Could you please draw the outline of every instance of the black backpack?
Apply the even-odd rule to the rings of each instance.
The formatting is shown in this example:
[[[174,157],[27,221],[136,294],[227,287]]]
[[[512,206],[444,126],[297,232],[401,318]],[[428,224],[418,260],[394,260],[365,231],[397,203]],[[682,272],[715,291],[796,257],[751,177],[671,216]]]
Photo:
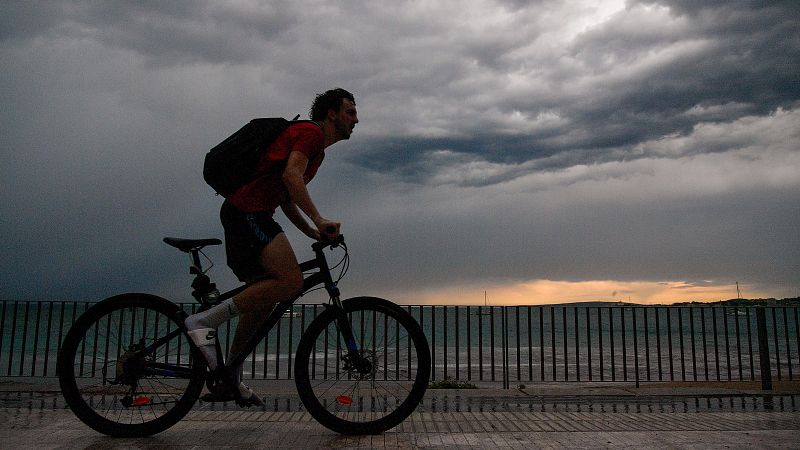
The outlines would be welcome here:
[[[282,118],[257,118],[252,120],[232,135],[210,150],[205,157],[203,172],[204,179],[218,194],[227,197],[233,194],[238,188],[251,181],[257,176],[256,169],[262,155],[278,137],[290,124],[299,122],[296,117],[293,121]]]

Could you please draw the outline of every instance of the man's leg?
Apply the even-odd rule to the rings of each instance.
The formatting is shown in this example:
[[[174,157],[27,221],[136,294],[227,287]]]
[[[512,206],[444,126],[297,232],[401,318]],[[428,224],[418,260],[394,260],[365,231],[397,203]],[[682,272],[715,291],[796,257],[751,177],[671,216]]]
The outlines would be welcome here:
[[[234,302],[240,314],[236,332],[229,354],[234,357],[244,350],[248,341],[266,319],[276,303],[284,301],[294,300],[299,294],[302,288],[303,278],[293,251],[285,234],[279,233],[262,251],[260,257],[261,264],[269,278],[256,283],[250,286],[235,297]],[[264,403],[248,386],[241,382],[242,366],[234,368],[234,382],[238,386],[241,397],[251,403],[259,406]]]
[[[281,232],[261,251],[260,262],[269,278],[253,284],[234,297],[234,302],[239,311],[240,315],[235,337],[230,349],[230,354],[235,355],[243,350],[251,336],[265,320],[277,302],[293,300],[299,295],[303,284],[303,278],[294,252],[285,234]]]

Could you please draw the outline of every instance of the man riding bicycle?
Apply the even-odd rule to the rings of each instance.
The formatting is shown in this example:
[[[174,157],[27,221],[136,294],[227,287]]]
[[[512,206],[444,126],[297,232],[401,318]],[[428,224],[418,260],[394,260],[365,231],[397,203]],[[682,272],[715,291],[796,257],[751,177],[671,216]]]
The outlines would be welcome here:
[[[268,315],[276,303],[295,299],[301,291],[304,278],[293,250],[280,225],[272,218],[278,206],[297,228],[312,239],[335,239],[340,234],[340,222],[321,217],[305,186],[315,175],[324,157],[326,148],[341,140],[348,140],[358,119],[354,96],[346,90],[337,88],[316,96],[310,110],[311,122],[305,121],[292,124],[263,153],[257,168],[258,177],[241,187],[222,204],[220,216],[225,232],[227,264],[241,281],[248,282],[256,281],[239,294],[205,311],[189,316],[185,322],[189,335],[205,356],[211,370],[215,370],[218,364],[215,346],[217,326],[236,316],[240,316],[230,353],[235,355],[244,348],[249,338]],[[241,381],[242,367],[234,371],[240,396],[246,405],[263,405],[262,399]],[[236,399],[236,392],[212,392],[203,398],[208,401],[225,401]]]

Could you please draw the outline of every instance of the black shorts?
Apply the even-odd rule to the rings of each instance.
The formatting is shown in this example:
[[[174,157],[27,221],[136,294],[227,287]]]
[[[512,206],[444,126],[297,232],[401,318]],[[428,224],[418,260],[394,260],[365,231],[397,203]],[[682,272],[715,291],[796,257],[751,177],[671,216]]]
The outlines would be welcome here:
[[[239,280],[245,282],[267,274],[260,262],[260,256],[263,249],[276,237],[283,232],[281,226],[275,222],[271,214],[266,212],[244,213],[227,201],[222,204],[220,216],[224,231],[227,263]]]

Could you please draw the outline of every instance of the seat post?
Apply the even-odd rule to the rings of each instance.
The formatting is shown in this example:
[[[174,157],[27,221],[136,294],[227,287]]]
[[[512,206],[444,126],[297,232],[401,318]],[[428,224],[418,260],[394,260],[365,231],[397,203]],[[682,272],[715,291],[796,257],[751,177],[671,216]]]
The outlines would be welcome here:
[[[199,255],[199,249],[193,249],[190,251],[192,258],[192,265],[190,268],[190,274],[197,275],[202,275],[203,273],[202,266]]]

